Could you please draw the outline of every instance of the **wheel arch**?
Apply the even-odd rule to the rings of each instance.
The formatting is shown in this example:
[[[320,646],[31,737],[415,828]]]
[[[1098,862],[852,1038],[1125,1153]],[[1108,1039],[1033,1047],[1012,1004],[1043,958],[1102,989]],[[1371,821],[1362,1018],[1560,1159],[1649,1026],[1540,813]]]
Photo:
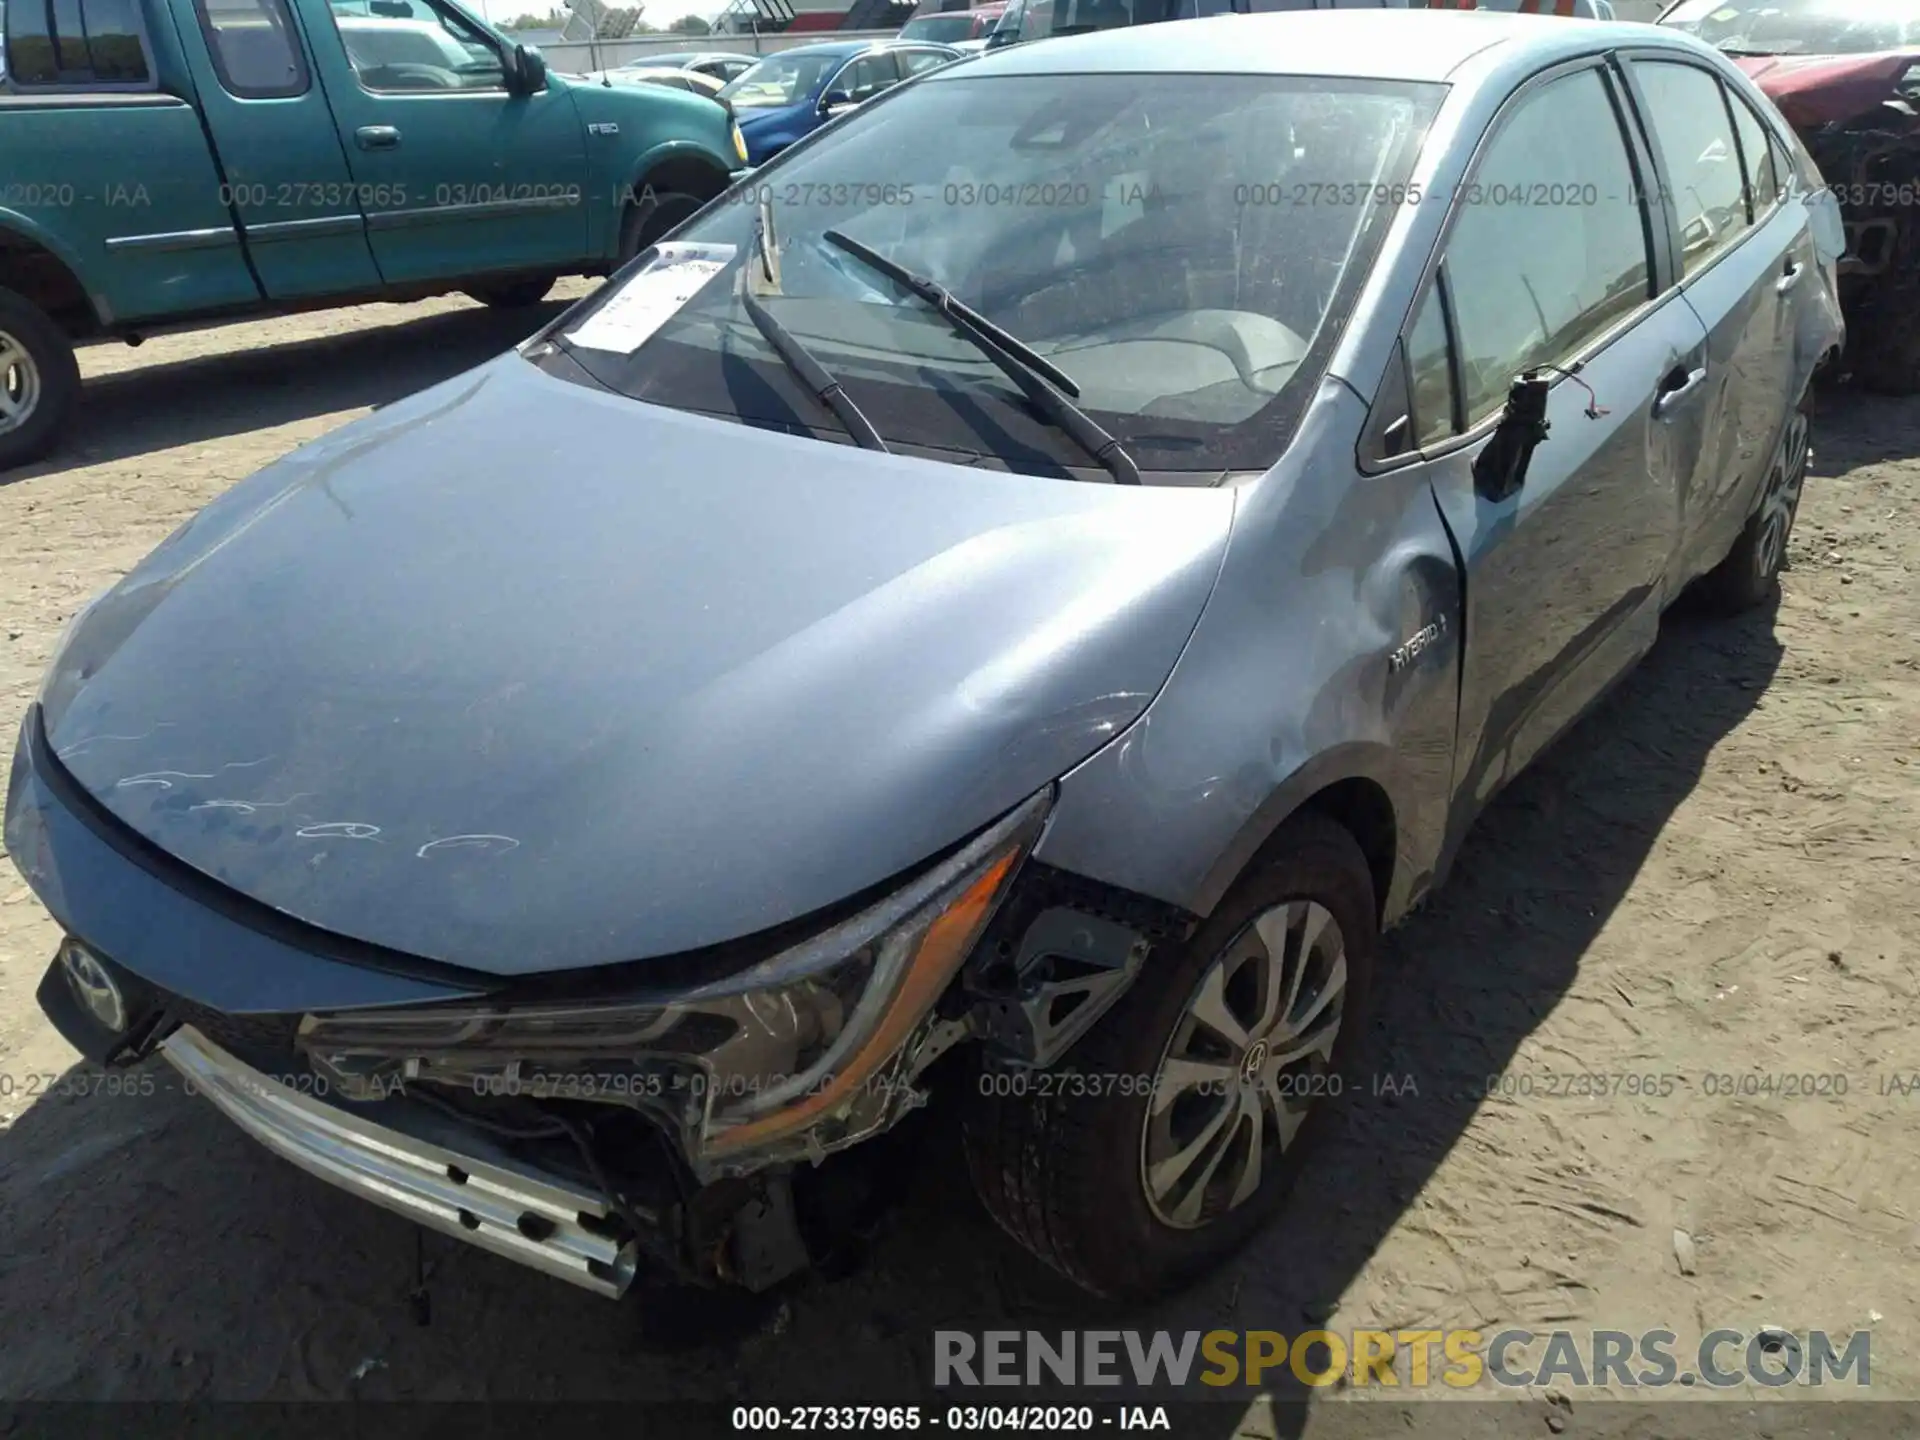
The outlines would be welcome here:
[[[71,336],[82,336],[99,328],[103,322],[97,305],[79,277],[79,265],[70,250],[36,223],[15,211],[0,209],[0,287],[15,291],[42,309]]]
[[[1301,813],[1317,813],[1344,827],[1355,840],[1366,859],[1374,889],[1376,916],[1383,928],[1405,907],[1407,868],[1400,856],[1403,825],[1393,797],[1391,751],[1373,742],[1337,746],[1311,759],[1278,784],[1245,822],[1231,844],[1216,859],[1193,898],[1193,909],[1200,915],[1209,915],[1238,877],[1284,844],[1286,823]]]
[[[642,195],[650,185],[654,190],[689,194],[708,201],[723,192],[731,181],[731,172],[717,157],[703,147],[686,141],[675,141],[655,148],[645,153],[634,163],[628,180],[629,204]]]

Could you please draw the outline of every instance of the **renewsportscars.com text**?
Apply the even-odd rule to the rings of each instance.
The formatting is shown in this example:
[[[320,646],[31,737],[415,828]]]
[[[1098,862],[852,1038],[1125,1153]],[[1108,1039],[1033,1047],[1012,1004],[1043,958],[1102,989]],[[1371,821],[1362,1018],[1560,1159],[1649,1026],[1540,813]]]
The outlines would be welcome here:
[[[935,1332],[933,1382],[941,1387],[1069,1385],[1083,1387],[1259,1387],[1293,1381],[1316,1388],[1333,1386],[1461,1389],[1540,1386],[1638,1388],[1843,1385],[1864,1388],[1871,1384],[1871,1331],[1857,1331],[1838,1339],[1819,1329],[1798,1333],[1771,1327],[1755,1331],[1716,1328],[1689,1342],[1673,1331],[1401,1329],[1308,1330],[1291,1336],[1277,1331],[1144,1332],[1135,1330]]]

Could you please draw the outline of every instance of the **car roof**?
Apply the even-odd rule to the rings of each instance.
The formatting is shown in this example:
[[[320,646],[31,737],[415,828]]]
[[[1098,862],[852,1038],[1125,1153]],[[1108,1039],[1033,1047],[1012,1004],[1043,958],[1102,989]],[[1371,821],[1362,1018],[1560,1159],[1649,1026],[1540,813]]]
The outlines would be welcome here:
[[[1446,82],[1471,61],[1534,60],[1543,62],[1625,45],[1657,44],[1704,53],[1712,53],[1673,28],[1487,11],[1366,8],[1223,15],[1168,24],[1123,27],[1004,48],[971,61],[963,70],[967,81],[995,75],[1119,72],[1196,72],[1311,75]]]
[[[823,42],[771,52],[759,59],[774,59],[794,55],[854,55],[876,50],[895,48],[910,48],[943,50],[952,48],[936,42],[908,39],[903,41],[894,38],[876,40]]]

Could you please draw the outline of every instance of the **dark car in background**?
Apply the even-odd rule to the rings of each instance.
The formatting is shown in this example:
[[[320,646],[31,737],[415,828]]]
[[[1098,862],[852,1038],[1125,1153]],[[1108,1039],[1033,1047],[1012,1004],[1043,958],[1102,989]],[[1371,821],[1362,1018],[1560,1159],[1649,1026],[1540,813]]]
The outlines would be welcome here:
[[[893,40],[825,42],[786,50],[765,57],[727,85],[717,97],[731,107],[747,146],[749,163],[758,166],[834,118],[858,108],[903,81],[961,58],[962,52],[948,46]]]
[[[985,49],[997,49],[1026,41],[1177,20],[1197,19],[1226,14],[1251,14],[1340,9],[1409,8],[1409,0],[1009,0],[986,39]]]
[[[931,12],[924,7],[907,21],[899,33],[898,39],[961,46],[983,44],[1006,8],[1006,0],[966,9]]]
[[[1841,364],[1866,386],[1898,395],[1920,392],[1920,160],[1920,4],[1884,4],[1869,0],[1682,0],[1662,15],[1660,23],[1689,32],[1731,56],[1752,77],[1796,130],[1839,206],[1845,229],[1845,252],[1839,263],[1841,294],[1848,321],[1848,347]]]

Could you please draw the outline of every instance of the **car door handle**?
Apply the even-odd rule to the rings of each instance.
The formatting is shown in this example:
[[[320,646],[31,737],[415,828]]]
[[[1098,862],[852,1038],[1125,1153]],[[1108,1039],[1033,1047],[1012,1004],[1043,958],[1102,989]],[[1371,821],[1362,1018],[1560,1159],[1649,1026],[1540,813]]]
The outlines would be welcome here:
[[[1698,388],[1707,379],[1707,370],[1703,367],[1688,369],[1676,366],[1662,381],[1656,393],[1654,404],[1654,414],[1656,418],[1664,418]]]
[[[1784,272],[1775,284],[1776,293],[1783,295],[1787,294],[1796,286],[1805,270],[1805,266],[1789,258],[1786,262]]]
[[[361,149],[370,151],[395,149],[399,146],[401,139],[400,131],[396,127],[388,125],[369,125],[360,127],[355,132],[356,142]]]

